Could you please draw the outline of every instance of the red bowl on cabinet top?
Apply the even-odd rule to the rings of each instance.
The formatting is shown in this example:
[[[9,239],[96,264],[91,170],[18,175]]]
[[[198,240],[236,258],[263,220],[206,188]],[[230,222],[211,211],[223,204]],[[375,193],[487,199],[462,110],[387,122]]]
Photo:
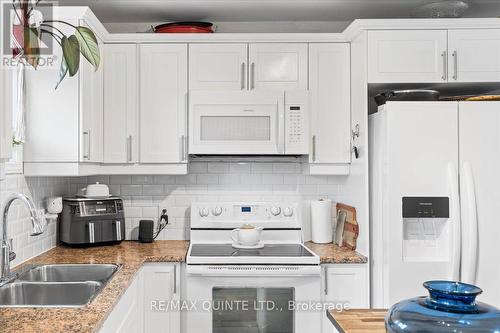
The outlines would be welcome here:
[[[168,23],[159,25],[154,27],[154,32],[157,33],[212,33],[214,32],[212,28],[214,24],[207,22],[174,22],[172,23]]]

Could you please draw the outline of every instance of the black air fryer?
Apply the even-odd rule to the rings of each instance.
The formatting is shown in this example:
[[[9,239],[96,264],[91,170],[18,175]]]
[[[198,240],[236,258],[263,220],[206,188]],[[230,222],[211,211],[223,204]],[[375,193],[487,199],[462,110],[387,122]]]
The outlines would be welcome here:
[[[60,226],[60,240],[67,245],[76,246],[109,245],[120,243],[125,237],[125,222],[123,204],[122,199],[115,197],[101,199],[79,198],[63,198],[63,209]]]

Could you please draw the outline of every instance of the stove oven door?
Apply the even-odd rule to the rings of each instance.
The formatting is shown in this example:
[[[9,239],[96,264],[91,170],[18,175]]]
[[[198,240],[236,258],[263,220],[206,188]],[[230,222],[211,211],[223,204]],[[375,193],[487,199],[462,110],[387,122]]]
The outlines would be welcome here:
[[[208,332],[215,333],[296,333],[317,332],[321,330],[321,317],[325,311],[320,308],[311,308],[311,305],[320,305],[320,266],[220,266],[188,266],[187,271],[186,295],[187,301],[196,304],[186,313],[186,333]]]

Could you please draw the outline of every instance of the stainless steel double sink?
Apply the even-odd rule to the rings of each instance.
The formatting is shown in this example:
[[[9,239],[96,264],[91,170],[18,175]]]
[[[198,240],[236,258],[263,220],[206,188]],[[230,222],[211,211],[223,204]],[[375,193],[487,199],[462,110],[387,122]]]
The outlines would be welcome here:
[[[19,274],[18,277],[11,282],[0,287],[0,307],[81,307],[87,304],[102,290],[105,285],[119,269],[122,266],[115,264],[47,264],[35,266]]]

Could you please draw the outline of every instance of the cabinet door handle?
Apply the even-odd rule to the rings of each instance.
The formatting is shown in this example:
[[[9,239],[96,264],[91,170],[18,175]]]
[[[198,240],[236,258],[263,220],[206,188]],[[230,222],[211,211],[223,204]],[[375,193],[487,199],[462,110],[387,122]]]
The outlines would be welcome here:
[[[312,161],[315,162],[316,160],[316,137],[314,134],[312,137]]]
[[[187,148],[187,144],[186,135],[181,135],[180,140],[180,161],[186,161],[187,159],[187,154],[186,156]]]
[[[443,81],[445,81],[447,80],[448,72],[448,66],[447,55],[447,51],[443,51],[441,55],[443,60],[443,73],[441,77]]]
[[[188,161],[188,136],[184,135],[184,154],[185,152],[184,159],[186,161]]]
[[[174,264],[174,280],[173,282],[174,286],[173,291],[174,295],[177,294],[177,266],[178,265]]]
[[[132,162],[132,137],[130,134],[127,138],[127,162]]]
[[[456,80],[458,79],[458,54],[456,50],[452,53],[454,64],[454,72],[453,79]]]
[[[253,90],[255,87],[255,64],[253,61],[251,64],[250,70],[251,68],[250,75],[251,73],[250,82],[250,90]]]
[[[244,90],[246,87],[246,81],[245,83],[246,77],[246,66],[245,62],[242,62],[241,67],[241,90]]]
[[[90,138],[90,129],[87,130],[83,132],[84,140],[83,138],[84,143],[84,147],[83,159],[90,160],[90,143],[91,145]]]

